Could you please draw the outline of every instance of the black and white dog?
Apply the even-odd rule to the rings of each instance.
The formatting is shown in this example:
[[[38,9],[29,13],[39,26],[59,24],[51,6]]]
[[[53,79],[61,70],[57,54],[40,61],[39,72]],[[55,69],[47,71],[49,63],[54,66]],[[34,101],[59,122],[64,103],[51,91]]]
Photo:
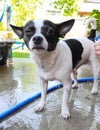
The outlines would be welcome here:
[[[74,73],[74,70],[81,66],[82,64],[86,64],[87,63],[91,65],[93,72],[94,78],[94,82],[92,90],[92,94],[94,94],[98,92],[98,86],[99,84],[98,77],[100,69],[100,59],[95,55],[94,48],[94,43],[92,40],[95,36],[96,26],[94,21],[93,20],[91,21],[93,26],[89,38],[74,38],[70,39],[60,40],[58,39],[64,37],[67,32],[71,29],[73,25],[75,20],[71,18],[71,20],[66,21],[59,24],[56,24],[48,20],[31,20],[26,23],[25,26],[21,27],[17,27],[13,25],[11,25],[11,26],[14,31],[19,37],[19,38],[23,38],[26,45],[29,49],[29,50],[35,61],[37,70],[40,78],[40,84],[42,92],[41,97],[40,103],[38,104],[36,108],[36,112],[42,111],[43,110],[46,103],[46,94],[48,83],[48,81],[59,80],[63,85],[63,91],[62,108],[61,115],[64,119],[68,119],[70,117],[70,113],[68,105],[68,101],[71,91],[72,86],[71,79],[71,73],[75,74]],[[78,85],[76,76],[74,76],[75,80],[74,85],[76,86]]]

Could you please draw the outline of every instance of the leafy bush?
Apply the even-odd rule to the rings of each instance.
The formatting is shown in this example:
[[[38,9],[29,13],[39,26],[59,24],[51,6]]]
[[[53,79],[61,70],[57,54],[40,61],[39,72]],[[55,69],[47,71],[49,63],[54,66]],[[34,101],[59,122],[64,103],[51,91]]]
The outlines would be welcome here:
[[[97,23],[97,31],[100,32],[100,11],[95,9],[91,12],[90,17],[94,17],[96,19]]]
[[[12,8],[13,12],[12,10],[13,13],[12,20],[14,23],[15,24],[18,26],[22,26],[26,21],[30,19],[34,19],[35,15],[36,8],[39,3],[40,5],[40,0],[35,1],[37,0],[11,0],[12,4]]]
[[[0,31],[5,31],[7,29],[4,27],[4,23],[2,22],[0,22]]]
[[[54,8],[59,9],[57,10],[61,10],[62,14],[65,16],[72,16],[78,11],[78,7],[77,0],[56,0],[52,3],[54,4]]]

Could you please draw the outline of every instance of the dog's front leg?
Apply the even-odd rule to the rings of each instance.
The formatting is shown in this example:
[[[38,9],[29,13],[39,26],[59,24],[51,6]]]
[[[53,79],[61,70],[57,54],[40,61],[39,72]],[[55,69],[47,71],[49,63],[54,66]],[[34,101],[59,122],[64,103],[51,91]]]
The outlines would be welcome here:
[[[48,81],[47,81],[42,78],[40,78],[40,83],[41,87],[40,85],[41,89],[41,98],[39,104],[36,106],[35,111],[35,112],[39,112],[43,110],[45,106],[46,102],[46,95],[47,91]]]
[[[68,101],[70,96],[71,90],[71,78],[67,79],[64,83],[63,81],[63,96],[62,105],[62,109],[61,116],[66,120],[70,118],[70,114],[69,110]]]

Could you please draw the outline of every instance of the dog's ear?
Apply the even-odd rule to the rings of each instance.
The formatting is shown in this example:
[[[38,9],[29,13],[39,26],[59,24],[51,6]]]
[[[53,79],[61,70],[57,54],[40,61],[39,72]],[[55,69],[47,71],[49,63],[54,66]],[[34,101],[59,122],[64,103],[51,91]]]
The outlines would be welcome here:
[[[23,38],[23,27],[18,27],[10,24],[10,26],[20,39]]]
[[[72,19],[61,23],[56,26],[58,26],[59,34],[60,37],[64,37],[67,32],[70,31],[70,30],[72,27],[75,21],[76,20]]]

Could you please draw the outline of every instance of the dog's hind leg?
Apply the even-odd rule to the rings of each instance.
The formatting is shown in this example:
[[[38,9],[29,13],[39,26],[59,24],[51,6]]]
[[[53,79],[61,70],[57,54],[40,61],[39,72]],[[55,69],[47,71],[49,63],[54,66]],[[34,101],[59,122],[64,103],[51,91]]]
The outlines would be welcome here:
[[[93,94],[97,94],[98,92],[99,82],[98,78],[100,71],[100,67],[98,61],[94,61],[94,63],[92,63],[93,72],[94,80],[93,87],[91,93]]]
[[[73,89],[77,89],[78,87],[77,74],[77,70],[75,68],[72,72],[72,78],[74,81],[73,85],[72,86]]]

